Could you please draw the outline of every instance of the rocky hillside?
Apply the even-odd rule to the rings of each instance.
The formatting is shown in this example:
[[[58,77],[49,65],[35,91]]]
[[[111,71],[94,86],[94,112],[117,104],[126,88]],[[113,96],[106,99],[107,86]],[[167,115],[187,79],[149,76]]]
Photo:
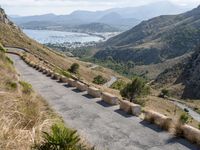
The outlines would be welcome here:
[[[190,52],[199,44],[200,40],[200,29],[199,31],[200,23],[200,6],[190,11],[179,15],[175,15],[161,16],[151,19],[147,21],[144,21],[135,27],[130,30],[110,39],[106,42],[100,47],[100,51],[96,53],[94,57],[98,59],[105,59],[111,56],[115,60],[121,62],[133,61],[137,64],[144,64],[146,65],[154,63],[159,63],[171,58],[175,58],[184,54]]]
[[[156,85],[160,87],[164,87],[169,89],[173,92],[171,93],[176,93],[177,96],[178,94],[181,98],[188,99],[186,98],[193,99],[200,99],[200,92],[199,94],[200,86],[200,78],[199,74],[200,70],[200,47],[199,47],[195,49],[195,51],[190,58],[186,59],[180,63],[177,64],[167,69],[159,75],[158,76],[154,83]],[[178,90],[177,91],[177,86],[180,89]]]
[[[179,81],[180,81],[184,83],[185,87],[182,97],[185,98],[192,98],[199,99],[200,97],[200,75],[199,77],[200,69],[200,47],[198,47],[195,52],[192,56],[190,60],[185,67],[183,72],[179,78],[178,82]]]

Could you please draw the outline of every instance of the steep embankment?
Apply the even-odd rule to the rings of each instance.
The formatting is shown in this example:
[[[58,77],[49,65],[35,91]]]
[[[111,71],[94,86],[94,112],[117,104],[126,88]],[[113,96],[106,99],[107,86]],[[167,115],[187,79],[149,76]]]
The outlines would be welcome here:
[[[15,149],[19,149],[26,150],[31,148],[34,144],[34,142],[39,142],[43,139],[41,137],[42,131],[48,131],[53,123],[62,122],[51,110],[41,97],[35,93],[30,85],[24,81],[20,81],[19,75],[17,73],[14,68],[13,63],[5,54],[5,51],[0,44],[0,128],[1,132],[0,133],[0,149],[4,149],[8,150]]]
[[[200,40],[200,29],[199,31],[200,23],[200,6],[188,12],[178,15],[160,16],[143,22],[130,30],[110,39],[106,42],[100,48],[101,50],[95,54],[95,58],[100,59],[105,59],[111,56],[115,60],[119,62],[123,62],[132,61],[137,64],[142,64],[146,65],[154,63],[159,63],[164,61],[168,59],[174,58],[176,57],[192,51],[196,47]]]

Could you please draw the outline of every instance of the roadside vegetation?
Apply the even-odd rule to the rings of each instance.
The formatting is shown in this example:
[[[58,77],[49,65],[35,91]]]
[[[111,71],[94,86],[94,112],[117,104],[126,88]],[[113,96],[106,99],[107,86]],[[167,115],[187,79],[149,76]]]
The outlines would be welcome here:
[[[74,74],[78,74],[79,69],[80,65],[77,63],[73,63],[69,69],[67,70],[70,72]]]
[[[55,124],[51,127],[51,131],[50,133],[46,132],[43,132],[42,138],[43,136],[43,141],[40,143],[36,143],[33,148],[33,149],[38,150],[91,150],[94,148],[88,148],[80,142],[81,140],[78,134],[77,135],[77,131],[70,129],[66,127],[62,124]]]
[[[119,91],[123,89],[126,85],[127,84],[124,80],[120,79],[119,79],[111,85],[111,88],[116,90],[120,90]]]
[[[99,75],[95,77],[94,76],[93,82],[94,84],[101,85],[105,84],[107,81],[107,79],[100,75]]]
[[[144,79],[137,77],[135,78],[133,78],[132,82],[127,84],[120,92],[121,96],[128,99],[129,101],[134,102],[134,100],[136,100],[138,98],[143,97],[149,94],[150,94],[150,87],[146,85],[146,83]]]

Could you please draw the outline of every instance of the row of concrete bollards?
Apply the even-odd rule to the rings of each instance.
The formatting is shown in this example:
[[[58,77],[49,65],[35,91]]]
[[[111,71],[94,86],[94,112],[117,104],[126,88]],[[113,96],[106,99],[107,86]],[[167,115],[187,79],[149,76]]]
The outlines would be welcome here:
[[[89,86],[84,83],[80,81],[69,78],[66,77],[54,72],[51,70],[44,67],[40,65],[38,65],[28,59],[24,57],[21,58],[30,66],[42,73],[45,74],[55,80],[57,80],[63,83],[68,83],[69,86],[75,87],[82,92],[87,91],[88,95],[90,95],[95,98],[100,98],[105,102],[111,105],[117,105],[119,104],[120,109],[126,112],[127,113],[132,114],[138,117],[141,113],[141,106],[130,102],[128,101],[119,99],[118,97],[106,92],[101,92],[98,88],[91,86]],[[144,120],[153,123],[166,130],[169,131],[172,127],[177,128],[175,121],[172,119],[154,111],[149,110],[145,110],[144,113]],[[183,137],[194,143],[200,144],[200,130],[188,125],[180,125],[178,130],[180,130]]]
[[[100,98],[105,102],[111,105],[120,105],[120,109],[124,110],[127,113],[132,114],[136,116],[139,116],[141,113],[141,106],[130,102],[129,101],[121,100],[117,97],[109,93],[105,92],[101,92],[100,89],[97,88],[92,86],[89,86],[80,81],[72,79],[73,78],[68,78],[52,71],[52,70],[46,68],[40,65],[38,65],[31,61],[27,58],[23,58],[24,61],[30,66],[43,73],[55,80],[58,80],[63,83],[68,83],[69,86],[75,87],[80,91],[82,92],[87,91],[88,95],[89,95],[95,98]]]

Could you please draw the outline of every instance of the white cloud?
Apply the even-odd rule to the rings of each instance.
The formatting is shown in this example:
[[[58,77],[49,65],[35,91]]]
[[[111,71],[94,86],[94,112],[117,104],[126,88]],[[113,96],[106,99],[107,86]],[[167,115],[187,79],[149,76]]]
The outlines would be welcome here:
[[[75,10],[89,10],[93,11],[98,10],[102,10],[115,7],[119,7],[136,6],[158,1],[162,1],[160,0],[0,0],[0,2],[1,6],[5,9],[8,14],[29,15],[42,14],[49,13],[62,14],[66,14],[71,12]],[[170,1],[177,4],[184,5],[197,5],[200,1],[200,0],[168,0]]]

